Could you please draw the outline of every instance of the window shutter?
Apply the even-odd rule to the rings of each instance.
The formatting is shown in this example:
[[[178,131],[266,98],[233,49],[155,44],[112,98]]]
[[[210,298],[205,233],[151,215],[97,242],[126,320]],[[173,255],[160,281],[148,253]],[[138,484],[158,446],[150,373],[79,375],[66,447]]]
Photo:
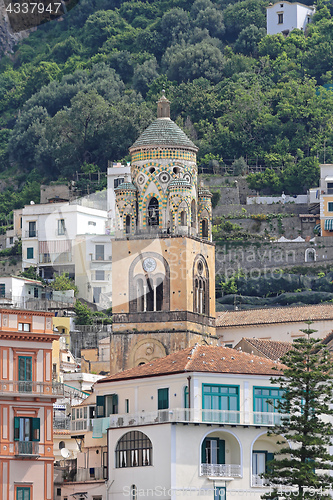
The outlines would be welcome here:
[[[112,412],[113,414],[117,414],[118,412],[118,394],[113,394],[112,397]]]
[[[225,464],[225,440],[218,439],[219,452],[218,463],[221,464]]]
[[[105,415],[105,396],[97,396],[96,399],[96,417],[99,418],[104,417]]]
[[[162,389],[158,389],[158,410],[168,409],[169,407],[169,390],[168,388],[164,388]]]
[[[20,417],[14,417],[14,440],[17,441],[19,440],[19,436],[20,422]]]
[[[40,418],[32,418],[32,441],[39,441],[40,439]]]
[[[270,463],[274,458],[274,453],[268,452],[267,451],[266,458],[266,472],[270,472],[270,465],[269,461]]]
[[[204,464],[206,463],[206,448],[207,444],[206,443],[206,438],[205,438],[202,444],[201,457],[201,463]]]

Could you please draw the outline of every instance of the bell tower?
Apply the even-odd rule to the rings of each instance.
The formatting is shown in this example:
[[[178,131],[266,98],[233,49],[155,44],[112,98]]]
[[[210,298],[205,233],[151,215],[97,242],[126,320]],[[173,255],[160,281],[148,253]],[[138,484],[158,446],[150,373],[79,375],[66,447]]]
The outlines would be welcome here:
[[[170,103],[163,93],[157,104],[157,117],[131,146],[131,183],[127,180],[116,188],[117,231],[113,246],[113,331],[111,347],[111,359],[112,371],[125,369],[201,342],[216,343],[215,330],[215,249],[211,239],[211,193],[202,185],[198,186],[196,156],[198,148],[170,118]],[[140,356],[134,353],[140,348]],[[119,353],[121,343],[122,360]]]

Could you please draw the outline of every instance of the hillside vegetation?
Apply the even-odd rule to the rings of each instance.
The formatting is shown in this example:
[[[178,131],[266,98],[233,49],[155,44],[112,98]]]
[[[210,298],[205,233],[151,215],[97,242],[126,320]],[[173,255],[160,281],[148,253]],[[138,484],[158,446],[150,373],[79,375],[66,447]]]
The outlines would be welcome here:
[[[258,164],[269,168],[264,174],[252,174],[249,178],[252,188],[276,191],[301,192],[318,181],[318,162],[333,162],[333,73],[333,3],[319,0],[316,13],[306,33],[296,29],[286,39],[282,35],[266,36],[266,0],[246,0],[230,3],[225,0],[156,0],[152,1],[82,0],[60,20],[45,24],[16,47],[15,54],[0,60],[0,176],[18,170],[25,181],[36,182],[72,178],[76,171],[106,170],[107,161],[128,160],[128,147],[155,116],[156,101],[165,87],[167,97],[172,101],[172,117],[199,146],[199,166],[204,171],[232,164],[244,157],[246,168],[251,172]]]

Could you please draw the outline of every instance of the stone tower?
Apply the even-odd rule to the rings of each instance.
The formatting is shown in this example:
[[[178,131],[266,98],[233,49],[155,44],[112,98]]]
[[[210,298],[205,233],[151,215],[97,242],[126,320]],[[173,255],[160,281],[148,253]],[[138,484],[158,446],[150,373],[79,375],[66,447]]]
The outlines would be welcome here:
[[[114,319],[111,346],[111,369],[112,373],[149,361],[199,342],[215,343],[215,250],[211,240],[211,193],[197,182],[196,154],[198,149],[180,128],[170,119],[170,103],[163,94],[157,105],[157,117],[130,148],[132,183],[127,180],[116,189],[117,232],[113,247],[113,309]]]

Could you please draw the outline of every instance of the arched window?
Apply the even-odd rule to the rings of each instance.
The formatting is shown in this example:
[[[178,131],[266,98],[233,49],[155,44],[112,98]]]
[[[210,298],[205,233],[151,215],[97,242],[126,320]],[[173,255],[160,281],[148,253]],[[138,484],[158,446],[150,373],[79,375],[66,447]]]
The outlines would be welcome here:
[[[202,236],[204,238],[208,238],[208,223],[207,219],[203,219],[201,222]]]
[[[163,279],[161,278],[157,278],[156,283],[156,288],[155,292],[156,298],[156,311],[161,311],[163,306]]]
[[[209,282],[208,267],[206,262],[203,256],[200,256],[194,264],[193,271],[193,311],[196,313],[207,315],[209,314]]]
[[[152,226],[159,225],[159,205],[158,201],[154,196],[150,201],[148,207],[148,215],[147,220],[148,226]]]
[[[126,215],[125,223],[126,229],[126,234],[130,234],[131,232],[131,217],[130,215]]]
[[[180,215],[180,225],[182,226],[186,226],[187,224],[187,213],[184,211],[182,211]]]
[[[305,252],[305,262],[312,262],[316,261],[316,253],[315,249],[311,248],[307,248]]]
[[[130,431],[123,435],[117,444],[115,451],[115,464],[116,468],[140,467],[152,465],[152,444],[150,440],[146,435],[139,431]]]
[[[60,450],[64,448],[65,448],[65,442],[64,441],[60,441],[59,444],[59,448]]]
[[[191,205],[191,227],[195,227],[196,225],[196,205],[195,200],[192,200]]]
[[[139,278],[136,283],[136,287],[137,311],[139,312],[143,312],[144,310],[144,292],[143,279]]]
[[[153,280],[149,278],[149,279],[146,280],[147,285],[146,298],[146,310],[149,311],[154,311],[154,305],[155,293]]]

